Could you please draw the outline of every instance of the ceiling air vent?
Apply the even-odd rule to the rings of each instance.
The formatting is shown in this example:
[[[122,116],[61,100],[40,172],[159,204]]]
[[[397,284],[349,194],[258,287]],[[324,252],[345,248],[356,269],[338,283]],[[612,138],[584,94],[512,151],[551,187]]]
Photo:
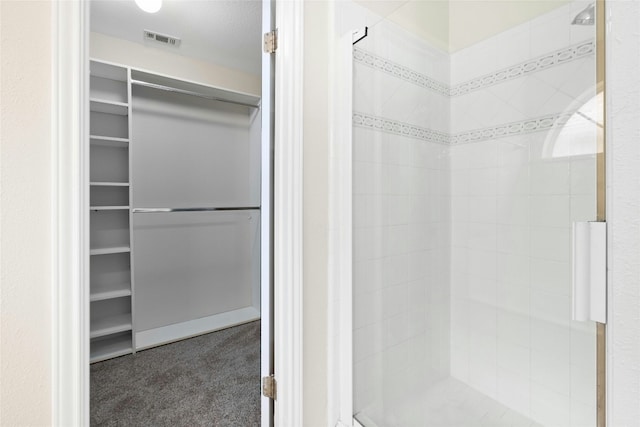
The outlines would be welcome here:
[[[147,30],[143,30],[143,36],[145,40],[152,41],[162,44],[176,47],[180,45],[180,39],[176,37],[171,36],[154,32]]]

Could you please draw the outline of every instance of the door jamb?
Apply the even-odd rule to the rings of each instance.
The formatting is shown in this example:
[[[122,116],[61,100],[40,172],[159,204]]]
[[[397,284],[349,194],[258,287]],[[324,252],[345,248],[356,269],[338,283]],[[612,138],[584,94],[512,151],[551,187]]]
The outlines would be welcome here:
[[[88,152],[84,143],[88,134],[88,35],[88,1],[57,1],[52,3],[53,22],[52,27],[52,151],[51,166],[52,244],[51,248],[52,282],[52,421],[55,426],[72,426],[89,425],[89,342],[88,295],[83,285],[87,280],[88,250],[88,210],[83,208],[88,205],[88,186],[82,184],[88,181]]]
[[[278,32],[278,47],[275,54],[276,64],[275,91],[274,190],[274,264],[274,367],[278,390],[274,413],[275,427],[303,426],[303,94],[304,0],[276,0],[276,28]]]
[[[329,349],[328,353],[329,375],[329,422],[331,426],[345,427],[354,425],[353,413],[352,310],[352,263],[351,259],[352,245],[352,121],[353,67],[352,63],[353,47],[353,32],[349,32],[332,42],[335,60],[332,73],[335,87],[332,103],[332,120],[333,128],[331,133],[330,148],[332,155],[330,159],[330,174],[329,245]]]

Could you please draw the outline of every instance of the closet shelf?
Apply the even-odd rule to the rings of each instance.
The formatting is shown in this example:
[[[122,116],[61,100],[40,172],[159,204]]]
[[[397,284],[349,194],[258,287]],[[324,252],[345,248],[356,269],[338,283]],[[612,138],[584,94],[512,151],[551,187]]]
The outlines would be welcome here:
[[[130,247],[126,246],[121,246],[117,247],[94,248],[90,250],[90,255],[102,255],[131,252],[130,251]]]
[[[104,211],[123,210],[127,210],[131,207],[127,206],[91,206],[90,209],[92,211]]]
[[[90,360],[92,363],[132,353],[132,347],[131,338],[129,334],[119,335],[91,341]]]
[[[91,293],[90,297],[90,301],[92,302],[131,296],[132,294],[129,283],[124,283],[113,287],[113,289],[101,289]]]
[[[128,104],[121,102],[107,100],[91,98],[90,101],[90,110],[93,112],[97,112],[124,116],[128,115]]]
[[[117,81],[124,83],[128,82],[127,81],[127,72],[126,68],[119,66],[106,63],[100,61],[92,60],[90,64],[90,76],[97,77]]]
[[[91,327],[90,338],[96,338],[109,335],[132,330],[132,318],[131,314],[121,314],[118,315],[91,321]]]
[[[92,186],[113,187],[127,187],[131,184],[127,182],[90,182],[91,187]]]
[[[113,137],[97,135],[90,135],[90,143],[96,146],[117,147],[121,147],[125,148],[128,147],[129,139],[127,138]]]

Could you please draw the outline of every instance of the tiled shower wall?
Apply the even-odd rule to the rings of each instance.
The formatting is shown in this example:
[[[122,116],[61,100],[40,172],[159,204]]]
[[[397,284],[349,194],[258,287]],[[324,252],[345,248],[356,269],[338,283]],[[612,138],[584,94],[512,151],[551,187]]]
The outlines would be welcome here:
[[[452,126],[451,165],[452,193],[451,334],[451,374],[491,397],[546,426],[595,426],[595,332],[592,324],[573,322],[571,318],[571,221],[595,220],[595,120],[595,46],[593,26],[570,26],[571,19],[588,3],[573,3],[452,55]]]
[[[354,412],[364,411],[382,426],[390,421],[383,418],[392,406],[438,379],[451,375],[535,421],[550,426],[592,426],[595,422],[595,334],[593,325],[571,321],[571,221],[595,219],[595,63],[594,26],[570,26],[571,19],[589,3],[575,2],[451,55],[437,51],[387,21],[376,25],[354,50]]]
[[[377,424],[384,425],[389,406],[404,400],[430,382],[449,375],[449,251],[450,227],[449,172],[446,139],[449,132],[449,98],[440,87],[433,87],[433,83],[448,81],[448,55],[432,49],[394,25],[383,23],[356,47],[354,54],[354,254],[354,364],[355,412],[365,411]]]

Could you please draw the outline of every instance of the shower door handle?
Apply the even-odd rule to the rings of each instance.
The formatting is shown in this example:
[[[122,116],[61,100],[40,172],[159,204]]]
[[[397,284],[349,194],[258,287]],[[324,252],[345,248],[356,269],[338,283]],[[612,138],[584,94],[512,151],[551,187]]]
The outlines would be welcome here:
[[[606,222],[574,222],[573,227],[573,320],[582,321],[592,320],[601,323],[606,323],[607,307],[607,237]]]

